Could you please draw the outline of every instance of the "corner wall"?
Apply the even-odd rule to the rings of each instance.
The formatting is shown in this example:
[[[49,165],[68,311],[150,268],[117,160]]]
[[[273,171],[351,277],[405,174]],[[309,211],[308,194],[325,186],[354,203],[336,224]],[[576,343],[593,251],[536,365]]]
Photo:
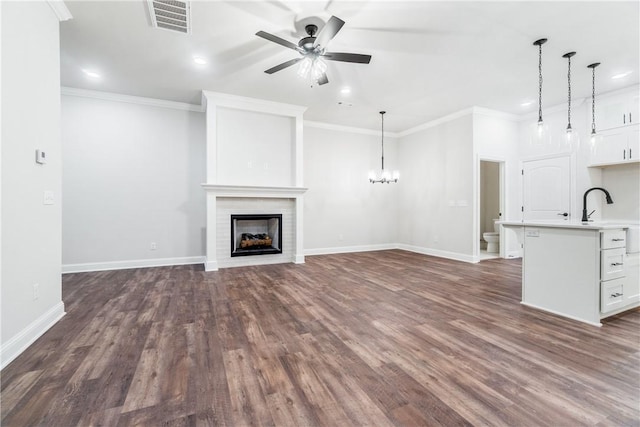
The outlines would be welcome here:
[[[467,261],[473,261],[474,237],[474,201],[473,116],[470,109],[467,114],[455,119],[447,121],[402,137],[399,143],[399,168],[401,172],[402,185],[397,188],[399,213],[403,217],[398,219],[398,240],[401,248],[423,253]]]
[[[304,247],[306,255],[386,249],[395,246],[397,239],[397,224],[402,221],[397,216],[402,213],[398,208],[398,192],[403,185],[409,185],[402,173],[398,183],[386,184],[371,184],[368,180],[368,171],[380,168],[381,145],[380,135],[373,132],[323,128],[304,124],[304,183],[309,189],[305,195]],[[398,144],[397,139],[385,136],[385,164],[391,169],[401,169],[398,157]]]
[[[2,94],[1,173],[2,193],[1,305],[1,366],[5,366],[65,314],[61,291],[61,167],[60,126],[59,19],[47,2],[0,2],[1,14]],[[43,165],[35,163],[35,149],[45,150],[47,163]],[[43,204],[44,191],[52,192],[53,204]]]
[[[205,234],[205,193],[201,186],[205,179],[205,131],[204,113],[189,110],[182,104],[165,102],[154,105],[126,102],[127,97],[112,100],[93,98],[91,93],[78,91],[78,95],[62,95],[62,154],[64,159],[63,180],[63,217],[62,260],[64,272],[88,271],[145,266],[171,265],[203,262]]]

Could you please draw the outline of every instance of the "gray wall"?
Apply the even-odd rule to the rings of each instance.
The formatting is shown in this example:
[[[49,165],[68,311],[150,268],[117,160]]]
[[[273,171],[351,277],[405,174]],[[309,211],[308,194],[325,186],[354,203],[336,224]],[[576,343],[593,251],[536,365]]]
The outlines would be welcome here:
[[[1,320],[2,366],[4,366],[64,314],[61,293],[60,261],[61,257],[61,187],[59,21],[47,2],[0,2],[1,14],[1,53],[2,57],[1,84],[2,91],[1,102],[2,143],[1,162],[1,243]],[[35,163],[35,149],[45,150],[48,164],[40,165]],[[54,204],[43,205],[43,191],[53,192]],[[39,290],[34,294],[34,284]]]
[[[131,264],[153,265],[190,262],[204,254],[205,194],[200,184],[205,182],[205,129],[203,113],[183,110],[72,96],[62,96],[62,150],[64,162],[63,175],[63,220],[62,260],[65,271],[125,267]],[[153,242],[158,249],[150,249]]]

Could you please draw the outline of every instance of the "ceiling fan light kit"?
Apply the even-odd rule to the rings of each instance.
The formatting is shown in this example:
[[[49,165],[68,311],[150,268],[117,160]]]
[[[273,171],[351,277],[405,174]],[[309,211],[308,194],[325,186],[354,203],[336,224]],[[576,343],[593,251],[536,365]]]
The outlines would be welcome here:
[[[307,37],[302,38],[297,45],[291,42],[269,33],[258,31],[256,35],[270,41],[298,52],[302,56],[275,66],[265,71],[269,75],[300,62],[298,73],[300,77],[311,80],[321,86],[329,82],[326,72],[328,67],[325,60],[366,64],[370,62],[372,56],[352,53],[330,52],[326,50],[329,43],[346,23],[333,15],[318,34],[318,26],[314,24],[306,25]]]

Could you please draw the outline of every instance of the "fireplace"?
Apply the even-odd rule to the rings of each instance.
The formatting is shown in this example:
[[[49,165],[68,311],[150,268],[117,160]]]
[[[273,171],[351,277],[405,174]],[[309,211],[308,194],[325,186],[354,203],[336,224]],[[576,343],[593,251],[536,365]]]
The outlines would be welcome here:
[[[282,254],[282,214],[231,214],[231,257],[244,256],[274,254]]]

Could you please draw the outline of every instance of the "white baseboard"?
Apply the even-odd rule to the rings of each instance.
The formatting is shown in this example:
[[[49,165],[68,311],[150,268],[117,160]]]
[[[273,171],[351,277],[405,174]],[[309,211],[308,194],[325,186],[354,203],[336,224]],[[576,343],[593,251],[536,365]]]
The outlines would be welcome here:
[[[64,303],[61,301],[34,321],[21,331],[10,339],[0,347],[0,369],[3,369],[56,323],[66,314],[64,310]]]
[[[181,265],[200,264],[205,262],[205,256],[197,256],[193,257],[167,258],[154,259],[118,261],[97,263],[67,264],[62,264],[62,274],[72,273],[99,271],[127,269]]]
[[[544,312],[556,315],[562,317],[577,321],[588,324],[594,326],[601,327],[602,323],[580,318],[575,316],[569,315],[553,310],[545,308],[540,307],[536,305],[520,301],[522,305]]]
[[[306,249],[304,252],[305,256],[322,255],[345,253],[362,252],[385,250],[397,249],[399,245],[395,244],[377,244],[375,245],[362,245],[354,246],[336,247],[328,248]]]
[[[397,247],[399,249],[422,254],[460,261],[470,263],[476,263],[480,261],[479,257],[475,257],[471,255],[439,250],[437,249],[427,248],[404,244],[398,244]]]
[[[218,271],[218,265],[217,260],[213,260],[209,261],[208,259],[205,259],[204,266],[205,264],[205,271],[208,272]]]

